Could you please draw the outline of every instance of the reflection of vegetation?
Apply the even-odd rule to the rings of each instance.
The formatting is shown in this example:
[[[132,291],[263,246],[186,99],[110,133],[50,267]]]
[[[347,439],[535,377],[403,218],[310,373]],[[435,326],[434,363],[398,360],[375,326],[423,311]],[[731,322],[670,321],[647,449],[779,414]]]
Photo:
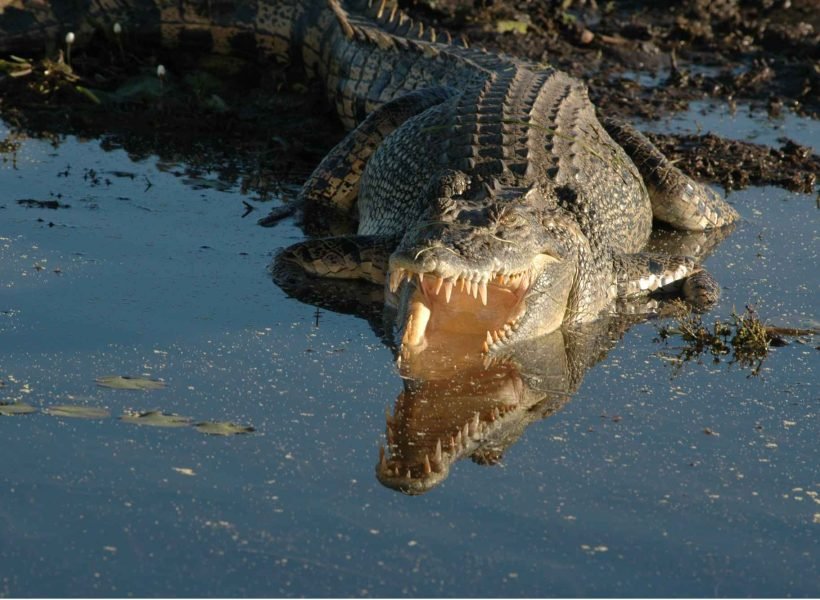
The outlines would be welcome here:
[[[101,138],[104,149],[123,148],[137,161],[157,154],[162,164],[184,164],[185,177],[201,180],[215,178],[227,185],[239,184],[243,194],[255,193],[260,201],[283,196],[291,181],[302,181],[342,131],[330,122],[320,94],[310,94],[307,86],[291,81],[287,69],[238,56],[205,56],[130,43],[124,49],[113,40],[100,37],[74,53],[70,66],[61,55],[37,60],[15,57],[0,60],[0,76],[3,80],[3,117],[16,139],[26,136],[51,138],[57,144],[64,133]],[[0,142],[0,152],[13,152],[13,138]],[[161,77],[158,70],[160,61],[164,64]]]
[[[248,426],[238,425],[231,422],[199,422],[194,425],[195,430],[208,435],[223,436],[238,435],[250,433],[255,431],[254,427]]]
[[[742,314],[733,311],[728,322],[716,319],[711,326],[704,324],[702,315],[694,312],[682,302],[676,302],[672,311],[675,319],[675,324],[662,326],[658,330],[660,340],[667,341],[671,338],[678,337],[685,342],[676,359],[680,363],[699,358],[707,352],[712,355],[713,361],[718,364],[723,356],[733,355],[729,364],[737,363],[742,366],[751,368],[752,375],[758,375],[771,346],[783,346],[789,344],[783,337],[813,335],[818,334],[817,330],[768,326],[762,322],[753,307],[747,306]]]
[[[195,421],[189,417],[160,410],[143,411],[127,410],[118,418],[122,422],[132,424],[157,427],[174,428],[190,427],[203,434],[218,436],[227,436],[247,434],[255,431],[255,427],[224,421]],[[39,409],[16,398],[7,397],[0,400],[0,418],[38,413],[54,417],[65,418],[108,419],[111,415],[107,408],[90,406],[83,404],[67,404],[50,406]],[[114,376],[98,377],[95,381],[101,387],[122,390],[142,390],[146,391],[163,389],[166,385],[164,382],[141,377]],[[5,382],[0,379],[0,389],[6,386]],[[68,395],[68,400],[78,400],[74,396]],[[23,386],[24,391],[29,386]],[[88,398],[93,402],[94,398]]]
[[[95,380],[98,386],[115,389],[140,390],[154,390],[164,388],[166,384],[162,381],[139,377],[113,375],[100,377]]]
[[[107,409],[98,407],[92,407],[80,405],[56,405],[43,409],[43,413],[51,416],[67,418],[102,419],[109,417],[110,413]]]
[[[119,418],[124,422],[139,425],[144,425],[158,427],[170,427],[172,428],[190,426],[192,420],[190,417],[182,416],[175,413],[168,413],[157,410],[144,412],[134,411],[128,411]]]
[[[0,403],[0,416],[12,416],[30,414],[38,411],[35,408],[25,403],[19,402],[15,402],[13,403]]]

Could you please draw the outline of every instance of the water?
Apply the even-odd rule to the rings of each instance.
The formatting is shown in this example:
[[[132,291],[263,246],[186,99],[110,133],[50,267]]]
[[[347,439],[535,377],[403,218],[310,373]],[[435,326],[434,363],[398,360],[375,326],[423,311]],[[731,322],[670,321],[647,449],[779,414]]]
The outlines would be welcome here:
[[[422,496],[406,496],[379,484],[374,471],[385,436],[385,406],[392,411],[402,384],[391,354],[363,319],[321,310],[289,298],[270,279],[265,269],[275,249],[303,238],[290,221],[268,231],[253,224],[258,212],[242,220],[243,197],[234,186],[191,184],[184,167],[102,150],[99,141],[68,137],[58,146],[30,139],[0,169],[0,399],[24,401],[38,408],[65,403],[108,408],[113,417],[95,420],[62,419],[42,414],[0,418],[4,452],[0,480],[0,596],[233,596],[237,595],[652,596],[820,595],[820,474],[816,447],[820,434],[817,341],[774,349],[756,378],[740,365],[668,361],[679,343],[658,344],[655,324],[637,324],[585,377],[578,391],[553,416],[530,424],[495,467],[459,460],[443,483]],[[766,320],[777,325],[818,326],[816,198],[772,188],[753,188],[729,197],[745,221],[705,262],[725,288],[714,314],[723,318],[751,301]],[[162,429],[130,425],[115,419],[128,409],[173,411],[202,421],[230,421],[255,427],[255,434],[212,438],[190,428]],[[163,391],[137,392],[99,388],[94,378],[109,374],[142,375],[167,381]],[[71,208],[50,210],[21,207],[17,199],[57,199]],[[817,124],[800,119],[786,131],[818,139]],[[734,118],[743,131],[769,126],[740,114]]]

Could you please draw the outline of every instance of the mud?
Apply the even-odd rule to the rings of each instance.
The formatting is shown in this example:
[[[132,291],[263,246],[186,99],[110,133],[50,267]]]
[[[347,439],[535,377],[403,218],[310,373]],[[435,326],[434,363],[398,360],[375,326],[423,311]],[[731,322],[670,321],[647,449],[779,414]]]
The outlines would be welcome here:
[[[569,1],[416,0],[402,4],[415,17],[469,39],[472,44],[552,64],[588,82],[591,97],[603,112],[633,120],[656,120],[686,109],[694,101],[725,103],[732,109],[740,104],[775,118],[786,110],[815,120],[820,114],[820,4],[816,0],[690,1],[673,3]],[[236,59],[205,57],[133,42],[118,46],[103,38],[76,52],[70,69],[58,61],[30,62],[27,74],[13,78],[9,73],[22,67],[6,63],[0,71],[0,113],[19,135],[58,137],[66,133],[102,138],[107,147],[122,147],[137,158],[157,153],[163,160],[185,159],[189,176],[208,169],[228,183],[241,182],[243,191],[259,201],[290,194],[343,133],[318,88],[302,79],[298,71]],[[652,135],[655,142],[688,173],[729,190],[752,185],[774,185],[805,193],[816,191],[820,160],[816,152],[783,138],[777,148],[706,135]],[[161,82],[156,76],[156,65],[164,64],[168,74]],[[13,138],[2,144],[7,157],[13,154]]]

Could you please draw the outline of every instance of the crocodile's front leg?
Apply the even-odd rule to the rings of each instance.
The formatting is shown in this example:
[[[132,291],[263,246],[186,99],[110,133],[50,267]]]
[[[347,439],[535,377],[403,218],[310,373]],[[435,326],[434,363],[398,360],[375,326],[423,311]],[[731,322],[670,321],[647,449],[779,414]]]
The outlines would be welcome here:
[[[698,231],[725,226],[735,221],[739,215],[729,204],[710,188],[693,180],[673,165],[671,161],[662,154],[654,144],[630,125],[618,120],[607,118],[601,121],[609,134],[620,145],[635,164],[645,183],[650,196],[654,218],[668,224],[676,229]]]
[[[358,279],[382,285],[387,275],[389,257],[397,245],[399,240],[389,236],[359,236],[351,235],[313,239],[295,244],[281,251],[275,259],[277,263],[289,263],[297,265],[307,273],[321,277],[341,279]]]
[[[296,204],[304,209],[306,226],[315,230],[327,230],[327,223],[335,219],[351,219],[358,194],[360,180],[369,159],[385,138],[410,118],[421,113],[453,96],[457,91],[444,87],[418,89],[383,105],[368,115],[366,119],[337,144],[321,162],[302,187]],[[268,226],[286,215],[281,211],[275,211],[259,221],[261,225]]]

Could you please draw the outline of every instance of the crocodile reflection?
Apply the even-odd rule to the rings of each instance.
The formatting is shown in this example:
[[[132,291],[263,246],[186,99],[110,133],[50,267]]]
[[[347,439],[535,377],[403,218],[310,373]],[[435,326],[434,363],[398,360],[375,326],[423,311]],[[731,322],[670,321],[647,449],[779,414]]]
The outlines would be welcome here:
[[[484,333],[454,335],[449,333],[420,352],[401,355],[395,336],[394,311],[385,308],[383,288],[368,283],[307,277],[284,263],[274,263],[273,274],[274,282],[293,298],[318,307],[367,319],[374,331],[394,353],[403,382],[394,407],[386,416],[386,445],[380,448],[375,470],[377,478],[383,485],[407,494],[422,494],[442,484],[457,461],[467,458],[480,465],[495,465],[531,424],[551,416],[565,405],[580,386],[587,371],[606,356],[631,326],[664,309],[665,304],[657,298],[637,304],[616,306],[610,315],[589,323],[565,327],[536,339],[520,342],[507,348],[505,353],[488,358],[474,351]],[[676,253],[704,257],[731,231],[694,234],[664,233],[653,238],[652,246]]]
[[[617,341],[627,326],[622,319],[603,319],[579,328],[558,330],[540,338],[517,345],[511,353],[487,365],[480,355],[472,356],[432,350],[405,358],[400,363],[404,386],[397,399],[393,413],[386,416],[387,448],[382,447],[376,469],[377,479],[385,486],[410,494],[421,494],[437,486],[448,477],[451,468],[457,461],[467,457],[480,465],[496,465],[505,451],[516,442],[530,424],[551,416],[567,403],[579,386],[586,371],[603,357]]]

